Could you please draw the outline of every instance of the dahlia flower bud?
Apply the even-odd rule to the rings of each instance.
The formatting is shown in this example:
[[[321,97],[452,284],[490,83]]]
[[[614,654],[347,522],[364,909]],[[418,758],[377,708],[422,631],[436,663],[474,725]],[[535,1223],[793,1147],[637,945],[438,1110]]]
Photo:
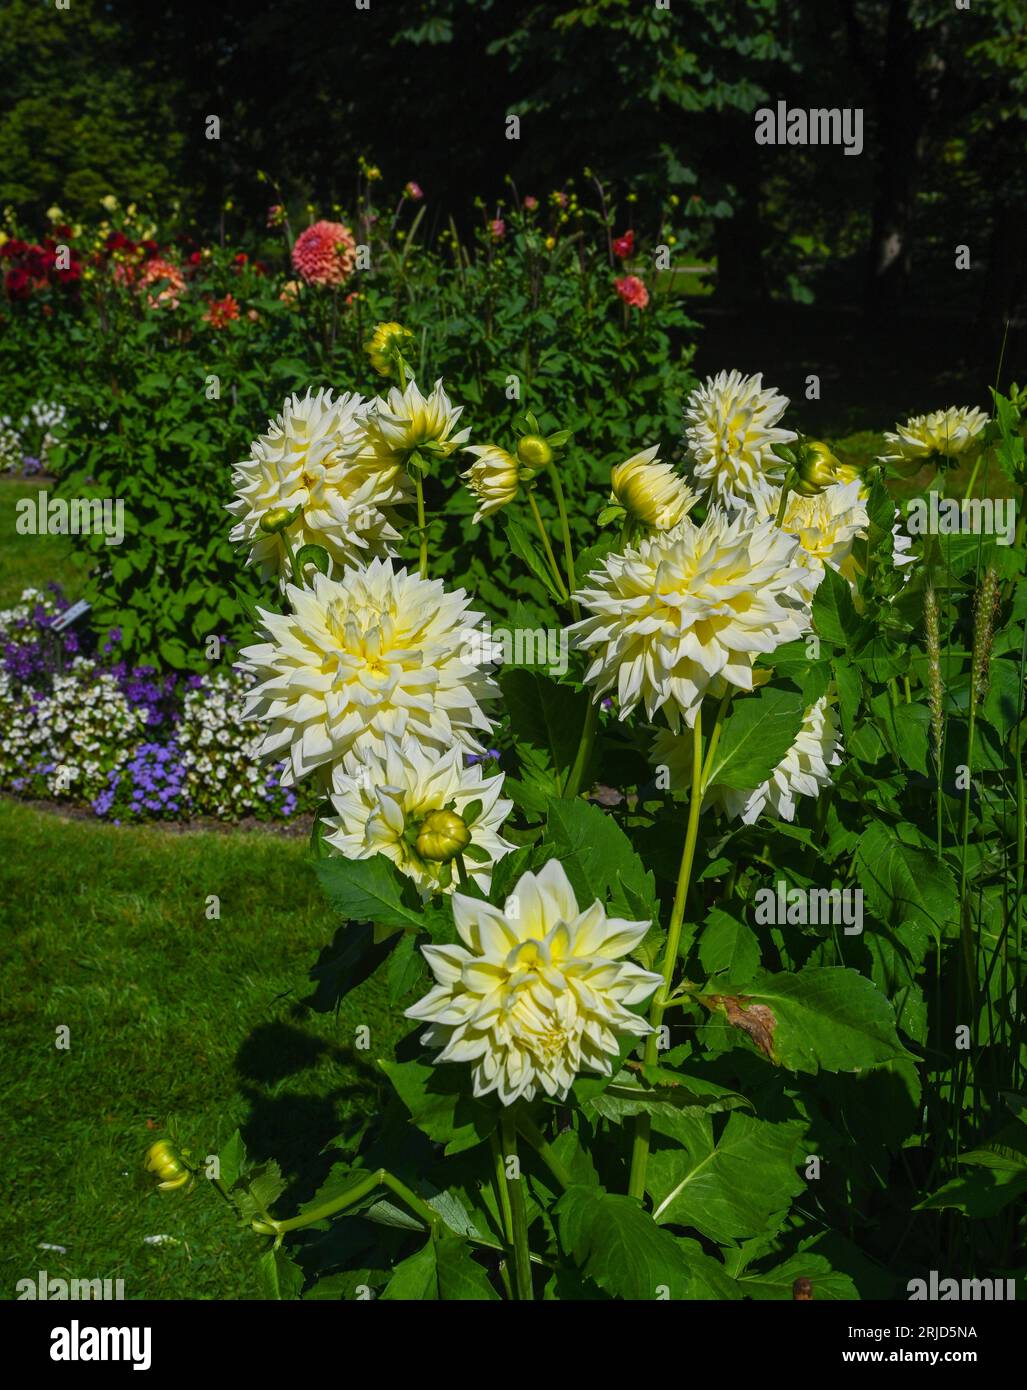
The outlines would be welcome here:
[[[655,529],[666,530],[678,524],[689,512],[697,499],[694,493],[669,465],[659,462],[657,458],[658,446],[654,446],[617,465],[611,470],[612,497],[629,517]]]
[[[804,497],[816,496],[838,481],[842,465],[826,444],[820,441],[805,441],[799,452],[795,472],[794,490]]]
[[[300,509],[291,510],[283,507],[269,509],[261,518],[259,524],[259,529],[267,534],[277,534],[283,532],[296,518]]]
[[[535,434],[529,434],[521,438],[517,446],[517,457],[522,464],[531,469],[538,470],[548,466],[554,458],[552,447],[545,437]]]
[[[413,332],[396,322],[384,322],[377,325],[370,339],[363,346],[374,368],[380,375],[389,376],[396,370],[397,361],[414,341]]]
[[[144,1162],[145,1170],[153,1173],[159,1178],[158,1189],[164,1191],[179,1189],[191,1181],[192,1173],[168,1140],[156,1141],[147,1151]]]
[[[450,862],[468,846],[471,837],[467,825],[461,816],[452,811],[439,810],[429,813],[422,823],[415,844],[416,852],[422,859],[442,863]]]
[[[473,520],[476,524],[485,516],[492,515],[517,497],[521,482],[526,480],[524,474],[533,475],[532,470],[521,470],[516,459],[497,445],[489,444],[480,446],[468,446],[465,451],[475,455],[475,462],[461,476],[479,505]]]

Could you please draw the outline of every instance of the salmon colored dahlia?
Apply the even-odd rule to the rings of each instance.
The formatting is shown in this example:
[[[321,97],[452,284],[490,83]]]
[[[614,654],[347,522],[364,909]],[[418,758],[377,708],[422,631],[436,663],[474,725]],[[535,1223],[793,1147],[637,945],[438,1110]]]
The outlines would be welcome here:
[[[222,300],[213,299],[209,301],[208,307],[202,318],[215,329],[221,329],[225,327],[231,322],[239,318],[240,307],[233,295],[227,294]]]
[[[356,244],[351,232],[344,224],[321,220],[309,227],[297,238],[292,251],[292,265],[307,284],[339,286],[347,279],[354,269]]]
[[[137,284],[141,292],[155,286],[154,291],[147,294],[147,303],[150,308],[165,306],[173,309],[178,307],[180,297],[186,290],[184,278],[176,265],[159,257],[153,257],[144,265]]]
[[[628,306],[640,309],[644,309],[649,303],[649,293],[644,283],[638,276],[630,275],[616,279],[615,286],[617,293]]]

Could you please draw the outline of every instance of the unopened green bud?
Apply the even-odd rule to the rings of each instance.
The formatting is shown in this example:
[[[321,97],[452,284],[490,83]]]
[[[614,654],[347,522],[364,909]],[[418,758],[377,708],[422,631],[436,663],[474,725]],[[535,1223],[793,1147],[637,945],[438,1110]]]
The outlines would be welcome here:
[[[837,482],[842,465],[824,442],[814,440],[805,442],[800,452],[796,466],[796,480],[794,484],[794,490],[804,497],[815,497]]]
[[[453,811],[440,810],[429,813],[422,823],[415,844],[416,851],[421,859],[446,864],[461,853],[470,842],[470,833],[464,820]]]
[[[294,511],[284,507],[270,509],[262,517],[259,524],[261,530],[268,534],[276,534],[282,532],[291,524],[295,517]]]
[[[526,467],[537,470],[548,466],[553,461],[553,450],[546,438],[537,434],[529,434],[520,439],[517,446],[517,456],[520,462]]]

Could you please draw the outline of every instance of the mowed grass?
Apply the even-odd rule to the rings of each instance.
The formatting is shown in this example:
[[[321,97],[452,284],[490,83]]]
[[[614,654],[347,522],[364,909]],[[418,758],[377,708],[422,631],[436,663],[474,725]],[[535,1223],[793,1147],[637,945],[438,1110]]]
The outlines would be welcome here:
[[[14,606],[25,587],[43,589],[51,581],[60,582],[71,599],[78,598],[93,561],[88,545],[88,538],[74,536],[19,534],[15,527],[19,516],[18,501],[27,498],[35,502],[40,490],[54,491],[55,481],[43,482],[2,479],[0,483],[0,608]]]
[[[4,1201],[0,1210],[0,1297],[15,1297],[17,1282],[45,1268],[55,1278],[124,1278],[126,1298],[243,1298],[257,1296],[254,1267],[258,1245],[206,1183],[189,1194],[159,1194],[141,1162],[148,1145],[173,1131],[196,1158],[215,1151],[238,1125],[255,1156],[279,1158],[291,1183],[282,1209],[308,1197],[328,1168],[320,1150],[355,1118],[378,1108],[379,1084],[372,1064],[410,1027],[388,1007],[382,984],[370,979],[344,998],[338,1012],[315,1012],[304,1000],[313,994],[309,972],[338,929],[315,880],[304,841],[251,832],[179,834],[69,820],[3,800],[0,804],[0,878],[6,910],[0,973],[0,1023],[3,1033],[2,1112]],[[353,1048],[357,1025],[371,1028],[371,1051]],[[220,921],[206,917],[208,896],[220,898]],[[55,1046],[60,1025],[70,1030],[68,1051]],[[176,1244],[146,1245],[145,1236],[172,1236]],[[66,1253],[41,1249],[42,1243],[66,1247]]]

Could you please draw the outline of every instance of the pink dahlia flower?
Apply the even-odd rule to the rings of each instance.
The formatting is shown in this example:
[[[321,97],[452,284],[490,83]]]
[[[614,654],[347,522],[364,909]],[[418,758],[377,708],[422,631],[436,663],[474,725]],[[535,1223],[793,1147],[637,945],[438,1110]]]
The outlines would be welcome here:
[[[617,293],[626,304],[633,308],[643,309],[649,304],[649,293],[644,283],[638,276],[630,275],[616,279],[615,286]]]
[[[309,227],[297,238],[292,251],[292,265],[307,284],[339,286],[348,278],[354,268],[356,244],[351,232],[344,224],[321,220]]]
[[[185,281],[178,267],[172,263],[158,256],[153,256],[143,267],[136,285],[141,293],[153,285],[155,292],[147,294],[147,305],[152,309],[163,305],[172,309],[178,308],[179,298],[186,290]]]

